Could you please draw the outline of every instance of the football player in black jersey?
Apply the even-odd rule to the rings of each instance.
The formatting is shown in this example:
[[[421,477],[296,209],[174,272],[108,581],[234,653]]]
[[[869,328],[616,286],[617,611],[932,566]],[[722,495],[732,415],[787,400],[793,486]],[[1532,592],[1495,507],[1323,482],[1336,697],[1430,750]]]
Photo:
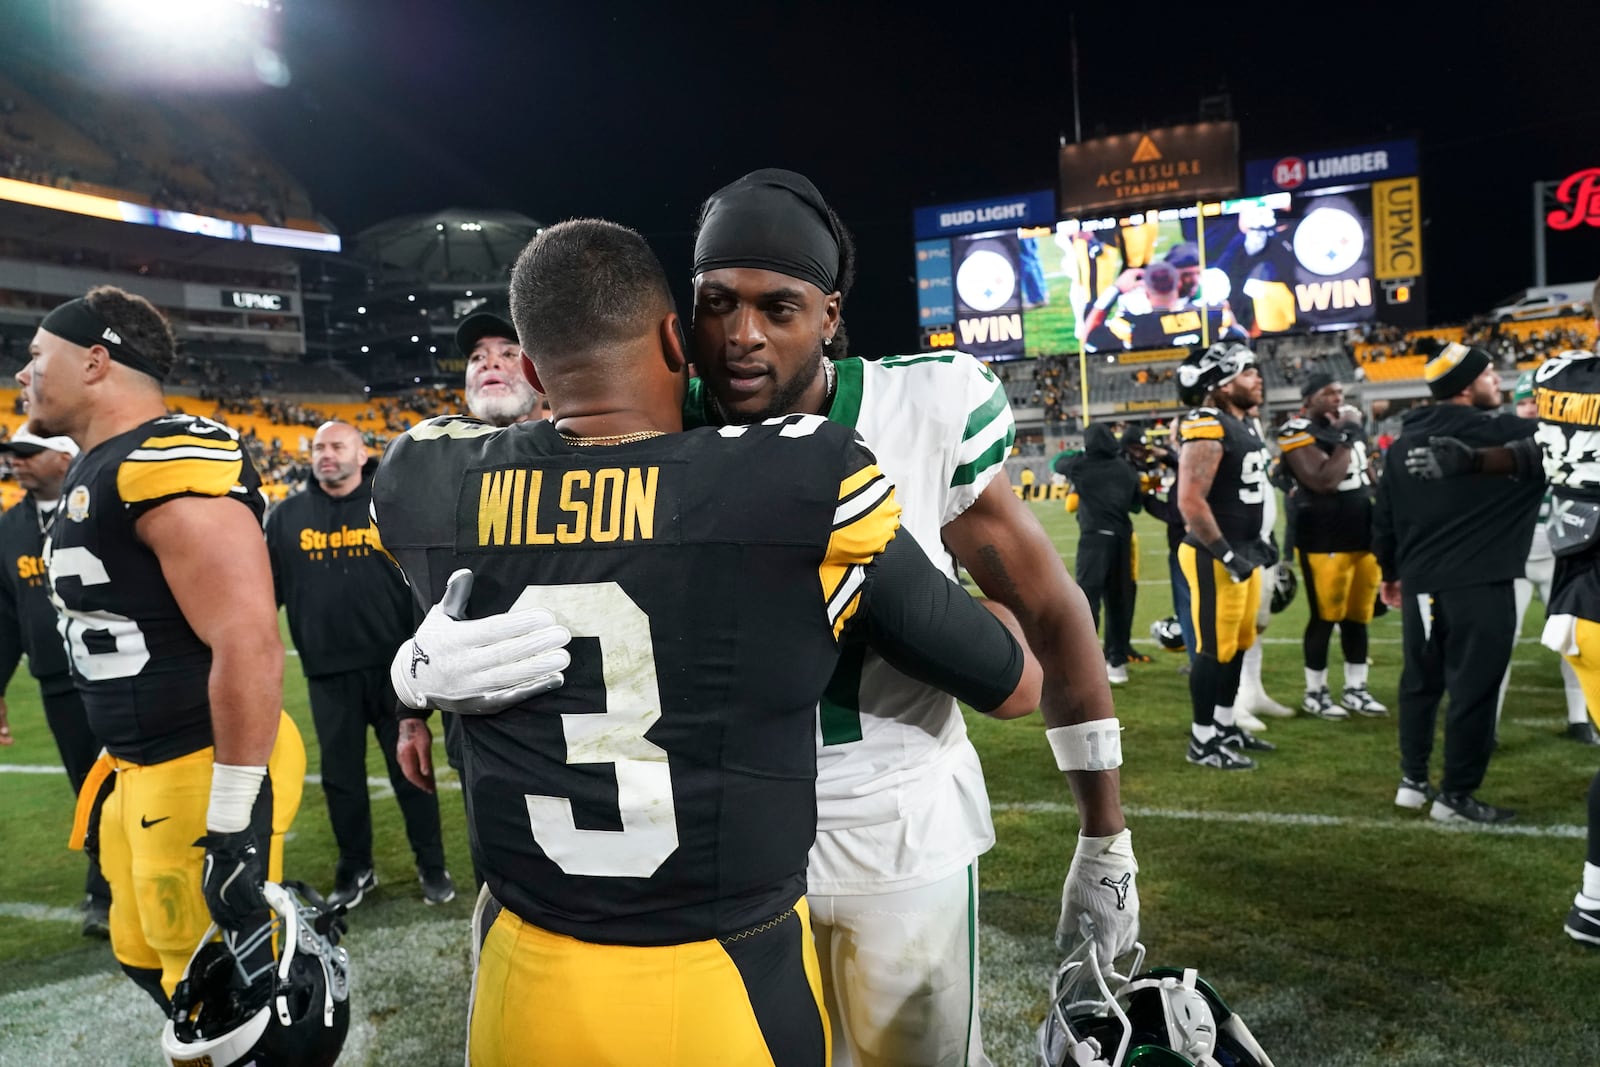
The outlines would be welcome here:
[[[1293,539],[1302,569],[1310,611],[1303,642],[1306,689],[1301,708],[1306,714],[1325,719],[1347,719],[1350,711],[1369,716],[1386,716],[1387,710],[1367,689],[1368,631],[1380,583],[1379,567],[1372,551],[1372,490],[1365,437],[1358,412],[1344,407],[1343,386],[1324,372],[1311,374],[1302,385],[1303,415],[1287,421],[1277,433],[1282,460],[1296,483]],[[1333,703],[1327,685],[1329,645],[1335,625],[1339,626],[1344,660],[1344,685],[1340,704]]]
[[[1247,345],[1223,341],[1187,358],[1177,371],[1181,399],[1202,404],[1178,420],[1180,448],[1178,498],[1187,533],[1178,550],[1179,565],[1189,587],[1197,647],[1190,677],[1193,719],[1186,759],[1197,765],[1227,770],[1252,770],[1256,764],[1244,751],[1269,751],[1277,747],[1254,736],[1235,723],[1235,702],[1241,677],[1243,653],[1254,644],[1260,595],[1260,567],[1271,562],[1271,549],[1261,539],[1264,494],[1270,490],[1266,482],[1266,448],[1245,413],[1263,400],[1263,381]]]
[[[168,414],[161,384],[176,355],[170,326],[148,300],[105,285],[51,311],[30,345],[30,362],[18,375],[36,433],[71,437],[81,450],[64,481],[64,496],[43,549],[50,587],[91,729],[107,750],[80,794],[79,832],[111,768],[116,780],[99,814],[99,856],[112,892],[110,926],[113,951],[123,968],[164,1007],[212,918],[234,943],[255,997],[271,987],[271,939],[253,937],[270,915],[260,889],[264,877],[280,878],[282,837],[299,803],[305,769],[305,751],[293,724],[280,710],[283,651],[261,521],[264,503],[256,473],[233,431],[203,418]]]
[[[898,536],[898,503],[871,455],[850,431],[813,414],[680,434],[688,359],[663,270],[639,235],[610,223],[582,219],[547,228],[521,254],[511,281],[513,317],[541,390],[552,397],[556,419],[500,429],[460,417],[427,421],[391,445],[374,483],[374,513],[384,540],[424,604],[441,598],[461,567],[473,574],[466,614],[481,617],[536,602],[574,635],[561,689],[502,708],[464,705],[462,748],[474,850],[488,890],[503,907],[480,945],[469,1036],[473,1064],[826,1064],[829,1038],[803,889],[815,824],[816,706],[846,639],[863,634],[897,664],[998,715],[1025,711],[1038,699],[1038,669],[1008,632],[932,567],[909,536]],[[403,676],[430,656],[427,623],[394,665]]]

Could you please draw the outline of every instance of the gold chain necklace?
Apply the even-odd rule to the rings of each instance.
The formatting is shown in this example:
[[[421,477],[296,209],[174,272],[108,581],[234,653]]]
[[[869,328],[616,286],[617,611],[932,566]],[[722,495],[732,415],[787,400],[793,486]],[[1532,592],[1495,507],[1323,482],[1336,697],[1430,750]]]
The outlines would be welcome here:
[[[645,430],[623,434],[600,436],[580,436],[570,435],[563,431],[558,431],[564,442],[575,447],[607,446],[633,443],[664,435],[665,431]]]

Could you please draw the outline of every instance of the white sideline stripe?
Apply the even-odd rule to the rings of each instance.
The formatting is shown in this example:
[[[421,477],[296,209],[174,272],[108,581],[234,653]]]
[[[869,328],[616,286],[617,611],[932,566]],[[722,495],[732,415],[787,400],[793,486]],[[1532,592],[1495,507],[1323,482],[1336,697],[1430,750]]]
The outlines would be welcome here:
[[[63,922],[78,923],[83,920],[83,913],[78,909],[26,903],[0,902],[0,917],[11,918],[43,922]]]
[[[1547,826],[1525,825],[1506,825],[1484,826],[1439,823],[1424,815],[1395,820],[1297,813],[1252,811],[1246,812],[1203,811],[1126,806],[1122,809],[1127,817],[1207,822],[1253,824],[1298,827],[1316,827],[1435,832],[1474,832],[1515,836],[1569,839],[1586,837],[1587,829],[1582,826],[1560,824]],[[1059,802],[1011,802],[993,804],[991,809],[997,812],[1020,812],[1030,814],[1076,814],[1076,806]]]
[[[50,775],[65,775],[65,769],[58,765],[29,765],[0,763],[0,773],[12,773]],[[439,765],[436,769],[436,784],[438,789],[449,791],[461,791],[461,782],[452,769]],[[394,794],[388,777],[368,776],[366,780],[369,788],[378,797]],[[320,774],[308,773],[304,780],[307,784],[320,785],[322,781]]]

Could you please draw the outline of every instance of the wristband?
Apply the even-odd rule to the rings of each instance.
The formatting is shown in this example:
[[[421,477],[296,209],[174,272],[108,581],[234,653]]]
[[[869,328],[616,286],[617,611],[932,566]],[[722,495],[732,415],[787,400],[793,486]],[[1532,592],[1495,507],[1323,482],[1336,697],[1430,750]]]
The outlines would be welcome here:
[[[1118,768],[1122,765],[1121,728],[1118,718],[1112,717],[1047,729],[1046,737],[1054,753],[1058,767],[1061,771],[1106,771]]]
[[[248,828],[252,811],[267,770],[266,766],[242,766],[214,764],[209,805],[206,817],[207,833],[238,833]]]

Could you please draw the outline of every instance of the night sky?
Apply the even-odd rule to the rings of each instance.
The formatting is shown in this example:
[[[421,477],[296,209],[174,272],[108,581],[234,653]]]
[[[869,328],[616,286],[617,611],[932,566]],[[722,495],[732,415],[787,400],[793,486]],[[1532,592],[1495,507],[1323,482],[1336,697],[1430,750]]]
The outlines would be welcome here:
[[[1055,186],[1058,138],[1073,131],[1068,4],[651,4],[382,0],[285,0],[283,53],[294,79],[288,88],[234,98],[235,113],[308,188],[315,206],[347,236],[395,215],[452,207],[512,209],[546,222],[582,215],[602,215],[642,230],[685,293],[697,205],[718,186],[757,166],[788,166],[811,176],[858,238],[859,278],[847,306],[854,350],[868,355],[916,347],[910,216],[916,206]],[[1428,17],[1401,4],[1204,5],[1077,5],[1084,137],[1197,119],[1201,97],[1229,92],[1246,159],[1414,134],[1420,138],[1430,319],[1456,322],[1532,280],[1531,183],[1600,164],[1600,4],[1427,5]],[[1551,235],[1551,282],[1591,279],[1600,271],[1600,228]]]

